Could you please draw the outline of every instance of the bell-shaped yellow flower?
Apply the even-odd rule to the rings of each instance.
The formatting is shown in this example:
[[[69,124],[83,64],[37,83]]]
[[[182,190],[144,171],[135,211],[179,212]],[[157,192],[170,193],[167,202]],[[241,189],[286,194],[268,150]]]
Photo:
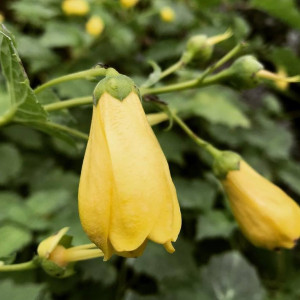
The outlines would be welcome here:
[[[93,16],[87,21],[86,26],[86,31],[91,35],[96,37],[100,35],[103,32],[105,25],[102,19],[98,16]]]
[[[167,251],[172,253],[174,249],[171,242],[176,241],[181,227],[181,216],[174,185],[171,178],[167,161],[153,132],[149,125],[133,82],[126,76],[120,75],[113,77],[108,77],[100,82],[96,88],[94,95],[95,99],[90,134],[83,163],[79,188],[79,212],[82,225],[89,238],[103,251],[105,260],[109,259],[113,253],[127,257],[136,257],[142,254],[148,239],[164,245]]]
[[[232,211],[242,231],[245,235],[254,245],[268,249],[293,248],[300,236],[300,208],[285,192],[259,174],[244,161],[240,159],[239,169],[229,171],[222,183],[227,194]]]

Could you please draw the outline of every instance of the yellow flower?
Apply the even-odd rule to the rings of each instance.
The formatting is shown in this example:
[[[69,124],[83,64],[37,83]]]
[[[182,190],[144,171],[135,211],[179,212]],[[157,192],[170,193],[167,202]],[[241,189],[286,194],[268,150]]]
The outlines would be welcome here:
[[[82,225],[89,238],[104,252],[104,260],[109,259],[113,253],[127,257],[136,257],[142,255],[148,239],[164,245],[167,251],[173,253],[174,249],[171,242],[175,242],[179,233],[181,225],[181,216],[174,185],[172,181],[166,159],[144,113],[139,97],[132,81],[126,76],[120,75],[106,78],[99,83],[95,90],[94,95],[95,100],[89,138],[82,168],[79,189],[79,212]]]
[[[254,245],[268,249],[293,248],[296,244],[297,240],[300,236],[300,208],[289,196],[278,187],[260,175],[245,162],[242,159],[238,170],[232,170],[228,172],[226,177],[221,181],[228,196],[231,208],[236,219],[241,229],[245,235]]]
[[[102,19],[98,16],[92,16],[88,21],[86,24],[86,30],[90,35],[94,36],[98,36],[103,32],[105,25]]]
[[[135,6],[138,2],[140,0],[120,0],[122,6],[126,8],[130,8]]]
[[[5,19],[3,14],[0,12],[0,23],[3,23]]]
[[[37,250],[41,265],[46,272],[50,275],[57,277],[66,277],[72,275],[74,272],[71,264],[77,261],[85,260],[103,256],[103,252],[98,249],[92,249],[96,246],[93,244],[88,244],[67,248],[61,243],[64,237],[69,228],[65,227],[66,228],[61,229],[58,233],[47,238],[40,243]]]
[[[84,0],[64,0],[62,3],[62,8],[63,12],[67,15],[72,15],[83,16],[87,14],[89,12],[90,8],[88,2],[87,2]]]
[[[163,7],[160,11],[160,16],[163,21],[168,22],[173,22],[175,18],[175,13],[173,9],[169,7],[165,6],[167,7]]]

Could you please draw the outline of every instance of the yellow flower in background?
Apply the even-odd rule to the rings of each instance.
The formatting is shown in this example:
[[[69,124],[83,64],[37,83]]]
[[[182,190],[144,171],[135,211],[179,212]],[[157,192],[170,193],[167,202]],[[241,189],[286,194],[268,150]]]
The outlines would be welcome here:
[[[120,75],[103,79],[96,88],[94,94],[95,100],[89,138],[83,163],[79,187],[79,213],[82,225],[89,238],[103,251],[105,260],[109,259],[114,254],[129,257],[139,257],[143,252],[148,240],[164,245],[169,253],[175,252],[172,243],[177,239],[181,226],[181,215],[174,185],[171,178],[167,161],[153,132],[148,122],[133,82],[128,77]]]
[[[175,18],[175,14],[174,10],[170,7],[163,7],[160,11],[160,16],[163,21],[168,22],[173,22]]]
[[[86,30],[90,35],[94,36],[98,36],[103,32],[105,25],[102,19],[98,16],[92,16],[88,21],[86,24]]]
[[[135,6],[139,1],[140,0],[120,0],[121,5],[126,8],[130,8]]]
[[[89,11],[90,9],[89,4],[87,1],[83,0],[64,0],[62,3],[62,8],[63,12],[67,15],[73,15],[82,16],[86,15]]]
[[[287,194],[278,187],[260,175],[244,161],[242,159],[238,170],[232,170],[228,172],[226,177],[221,181],[228,196],[232,211],[242,231],[245,235],[254,245],[268,249],[293,248],[300,236],[300,207]]]
[[[3,14],[0,12],[0,23],[3,23],[5,19]]]

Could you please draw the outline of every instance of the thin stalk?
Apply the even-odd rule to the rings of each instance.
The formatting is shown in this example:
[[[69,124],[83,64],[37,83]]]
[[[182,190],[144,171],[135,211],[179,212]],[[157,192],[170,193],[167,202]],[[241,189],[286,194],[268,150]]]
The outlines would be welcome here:
[[[65,257],[66,261],[71,262],[85,260],[101,257],[103,257],[104,254],[103,253],[100,249],[76,249],[70,248],[65,250]]]
[[[27,262],[18,264],[6,265],[0,265],[0,272],[6,272],[19,271],[23,271],[37,268],[38,266],[37,264],[32,261]]]
[[[183,66],[183,63],[180,59],[179,61],[172,65],[161,73],[159,78],[162,79],[175,72]]]
[[[187,134],[194,142],[206,151],[214,158],[215,158],[220,155],[221,151],[216,148],[212,145],[206,141],[202,139],[193,132],[186,124],[183,120],[176,115],[177,114],[172,113],[172,116],[174,120]]]
[[[47,122],[47,124],[48,126],[65,132],[76,137],[81,139],[88,140],[88,135],[77,130],[66,126],[64,125],[59,124],[51,122]]]
[[[53,103],[45,105],[42,107],[48,112],[50,112],[58,110],[63,109],[74,107],[82,105],[90,104],[93,102],[93,98],[91,96],[87,96],[85,97],[75,98],[63,101]]]
[[[108,69],[100,67],[96,68],[78,72],[62,76],[51,80],[39,86],[34,90],[35,94],[39,93],[45,89],[55,85],[58,84],[68,81],[80,79],[87,79],[100,76],[105,76],[109,74],[118,74],[118,72],[112,68],[108,68]]]

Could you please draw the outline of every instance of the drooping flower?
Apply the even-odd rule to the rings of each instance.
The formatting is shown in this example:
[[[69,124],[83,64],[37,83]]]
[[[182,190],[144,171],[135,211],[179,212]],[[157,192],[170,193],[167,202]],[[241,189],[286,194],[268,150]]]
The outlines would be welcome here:
[[[228,171],[221,180],[224,189],[228,197],[231,209],[243,233],[254,245],[268,249],[293,248],[300,236],[300,208],[295,201],[288,196],[285,192],[268,180],[259,174],[242,159],[237,160],[237,156],[231,156],[232,152],[227,152],[228,156],[231,160],[232,165],[238,163],[235,167]]]
[[[89,238],[104,252],[105,260],[109,259],[113,253],[128,257],[136,257],[142,254],[148,240],[164,245],[167,251],[174,252],[172,242],[176,241],[181,225],[181,216],[175,189],[166,159],[144,113],[137,91],[132,80],[125,76],[119,75],[103,79],[96,88],[94,94],[95,100],[89,139],[82,168],[79,189],[79,212],[82,225]]]

